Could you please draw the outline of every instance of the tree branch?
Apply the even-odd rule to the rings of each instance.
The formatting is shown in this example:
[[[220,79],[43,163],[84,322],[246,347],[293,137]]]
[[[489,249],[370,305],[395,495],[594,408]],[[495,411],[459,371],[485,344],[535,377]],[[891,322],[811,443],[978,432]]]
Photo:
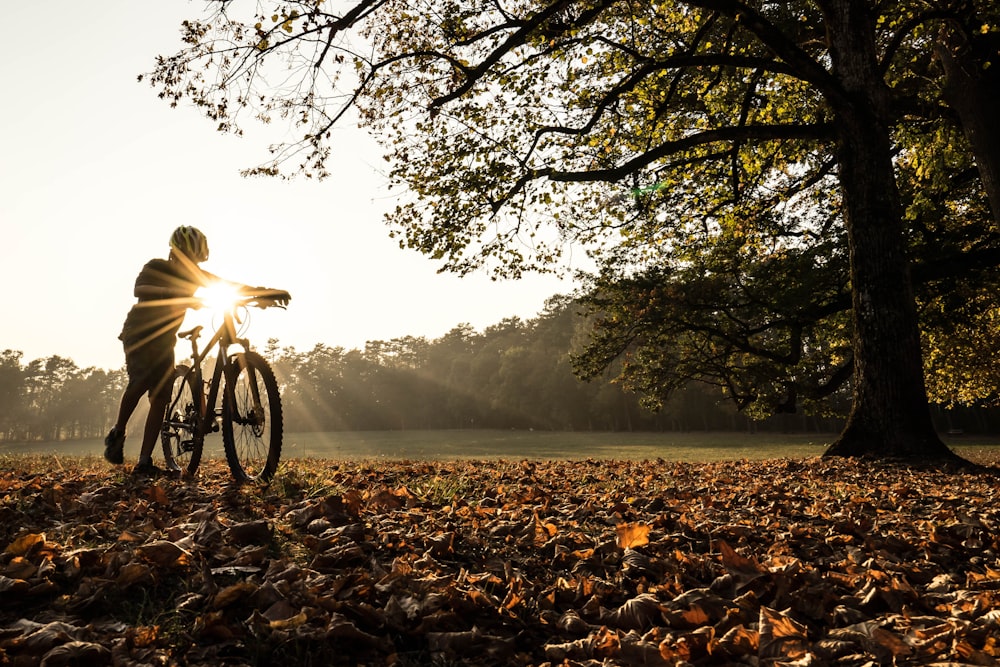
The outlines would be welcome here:
[[[558,0],[544,9],[538,12],[528,20],[515,25],[519,25],[514,33],[504,42],[491,51],[488,56],[475,67],[462,69],[466,74],[465,81],[449,93],[432,101],[431,108],[438,108],[449,102],[459,98],[472,89],[477,82],[497,63],[508,53],[516,47],[524,45],[531,33],[569,6],[567,0]],[[589,13],[595,15],[604,9],[607,5],[613,4],[613,0],[606,0],[597,4]]]
[[[828,98],[843,99],[845,94],[837,81],[824,67],[755,9],[744,3],[737,0],[686,0],[688,5],[714,10],[731,17],[773,51],[779,58],[790,66],[797,77],[814,85]]]

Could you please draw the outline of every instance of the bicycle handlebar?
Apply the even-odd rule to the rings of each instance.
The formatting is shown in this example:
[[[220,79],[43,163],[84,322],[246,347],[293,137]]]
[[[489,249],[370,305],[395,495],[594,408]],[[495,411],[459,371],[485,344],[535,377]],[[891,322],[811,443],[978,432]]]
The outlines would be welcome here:
[[[254,288],[254,291],[247,293],[242,301],[247,305],[254,305],[261,308],[274,307],[285,308],[292,297],[287,291],[267,288]]]
[[[251,305],[263,309],[274,307],[285,309],[287,308],[287,300],[271,298],[259,296],[253,296],[240,299],[237,305]]]
[[[285,309],[291,298],[287,291],[261,288],[256,288],[258,291],[243,294],[234,299],[231,307],[252,306],[264,309],[271,307],[276,307]],[[201,299],[204,306],[205,300]]]

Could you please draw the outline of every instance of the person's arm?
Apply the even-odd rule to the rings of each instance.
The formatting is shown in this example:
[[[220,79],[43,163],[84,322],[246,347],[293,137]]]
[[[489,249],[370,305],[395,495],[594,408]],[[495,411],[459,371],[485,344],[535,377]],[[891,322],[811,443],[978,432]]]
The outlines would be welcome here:
[[[260,286],[253,286],[238,282],[225,279],[199,268],[201,274],[200,278],[202,285],[209,285],[213,283],[223,283],[235,290],[240,294],[247,296],[258,296],[273,303],[272,305],[286,306],[291,297],[287,291],[274,289]]]
[[[159,285],[141,284],[134,287],[134,296],[141,301],[158,300],[164,300],[189,297],[189,295],[179,288]]]
[[[136,279],[133,294],[139,301],[166,301],[180,299],[188,299],[192,297],[198,286],[199,278],[186,274],[171,261],[154,259],[149,261],[140,272]]]

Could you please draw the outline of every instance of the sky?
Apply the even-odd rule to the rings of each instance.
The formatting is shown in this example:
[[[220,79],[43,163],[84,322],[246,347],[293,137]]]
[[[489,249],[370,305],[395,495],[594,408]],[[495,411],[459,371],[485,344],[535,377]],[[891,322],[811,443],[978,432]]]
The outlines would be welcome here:
[[[189,105],[171,109],[138,74],[151,71],[155,57],[180,50],[180,21],[201,16],[204,2],[184,0],[104,0],[95,3],[55,0],[43,6],[18,2],[4,7],[8,30],[0,44],[0,60],[4,97],[0,112],[0,280],[5,287],[0,349],[21,351],[25,362],[55,355],[71,358],[79,367],[120,368],[124,361],[118,334],[131,303],[135,276],[148,259],[167,256],[169,235],[177,225],[195,225],[207,234],[212,252],[205,269],[231,280],[289,290],[293,299],[287,310],[252,311],[248,336],[261,348],[270,337],[304,352],[319,344],[363,349],[365,342],[411,335],[438,338],[462,322],[480,330],[509,316],[535,317],[551,295],[571,292],[572,284],[552,276],[532,276],[516,281],[492,281],[485,275],[440,274],[431,258],[400,249],[384,224],[383,213],[395,203],[379,170],[382,158],[375,141],[358,128],[342,127],[336,137],[329,179],[284,180],[240,177],[239,170],[267,160],[266,141],[224,135]]]

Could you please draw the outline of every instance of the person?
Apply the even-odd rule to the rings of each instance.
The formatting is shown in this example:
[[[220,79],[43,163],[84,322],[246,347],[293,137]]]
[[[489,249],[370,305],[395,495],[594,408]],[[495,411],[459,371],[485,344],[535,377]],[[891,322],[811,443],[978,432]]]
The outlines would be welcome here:
[[[119,338],[123,343],[128,381],[122,396],[116,421],[105,438],[105,459],[118,466],[124,463],[124,446],[127,424],[143,395],[148,394],[149,412],[145,422],[141,447],[132,474],[151,476],[165,473],[178,474],[178,469],[164,471],[153,464],[152,453],[158,438],[164,412],[169,401],[174,371],[174,346],[187,309],[200,307],[200,301],[194,297],[198,288],[222,280],[198,266],[209,258],[208,242],[204,233],[192,226],[179,226],[170,234],[168,259],[154,258],[143,266],[135,282],[134,295],[137,300],[127,315]],[[267,289],[269,298],[283,304],[290,300],[288,292]],[[248,292],[262,289],[231,283]]]

